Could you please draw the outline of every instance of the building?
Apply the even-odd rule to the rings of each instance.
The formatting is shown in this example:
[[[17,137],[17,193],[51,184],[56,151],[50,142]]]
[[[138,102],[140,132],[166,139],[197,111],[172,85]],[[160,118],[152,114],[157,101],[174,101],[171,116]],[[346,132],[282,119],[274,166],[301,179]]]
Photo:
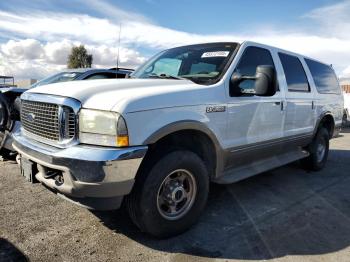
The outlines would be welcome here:
[[[343,91],[347,92],[345,93],[350,93],[350,78],[340,78],[339,81]]]
[[[28,87],[37,82],[37,80],[35,79],[23,79],[25,80],[21,80],[15,81],[15,85],[17,85],[17,87]]]
[[[344,90],[346,93],[350,93],[350,85],[342,85],[343,92]]]

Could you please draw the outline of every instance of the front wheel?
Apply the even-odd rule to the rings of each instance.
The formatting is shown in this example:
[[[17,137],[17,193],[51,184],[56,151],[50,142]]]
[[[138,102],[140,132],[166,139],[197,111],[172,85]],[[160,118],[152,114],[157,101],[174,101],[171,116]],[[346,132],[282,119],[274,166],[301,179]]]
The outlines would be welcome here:
[[[309,152],[310,154],[308,158],[303,159],[303,163],[305,167],[309,170],[316,171],[323,169],[326,163],[328,157],[329,147],[329,134],[326,128],[320,128],[311,144],[309,146]]]
[[[138,174],[140,175],[136,180],[134,188],[131,194],[127,197],[126,202],[130,216],[136,225],[143,231],[160,238],[170,237],[182,233],[197,221],[201,212],[204,208],[206,203],[209,190],[209,179],[206,167],[202,160],[194,153],[189,151],[175,151],[166,155],[155,163],[149,172]]]

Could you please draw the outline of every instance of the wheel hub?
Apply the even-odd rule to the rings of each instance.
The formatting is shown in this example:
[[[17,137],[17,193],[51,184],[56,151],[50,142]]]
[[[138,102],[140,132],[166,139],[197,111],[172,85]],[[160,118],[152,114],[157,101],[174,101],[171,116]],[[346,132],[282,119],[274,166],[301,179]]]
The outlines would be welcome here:
[[[158,192],[157,201],[157,206],[159,211],[162,216],[170,220],[174,220],[179,218],[186,214],[191,207],[194,201],[196,194],[197,190],[195,180],[193,175],[189,171],[185,170],[176,170],[167,176],[162,183]]]
[[[170,181],[169,183],[164,186],[162,197],[170,203],[178,203],[182,201],[186,196],[186,192],[183,185],[177,181]]]
[[[185,195],[186,194],[184,189],[183,186],[178,186],[180,187],[176,187],[173,191],[171,195],[172,197],[172,201],[176,203],[178,203],[180,202],[184,199]]]

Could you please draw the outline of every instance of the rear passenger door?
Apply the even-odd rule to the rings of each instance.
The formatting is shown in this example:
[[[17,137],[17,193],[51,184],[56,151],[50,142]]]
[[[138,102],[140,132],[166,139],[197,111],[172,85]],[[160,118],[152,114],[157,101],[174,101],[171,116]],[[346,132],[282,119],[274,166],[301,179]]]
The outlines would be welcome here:
[[[313,132],[315,120],[314,101],[313,103],[314,96],[311,90],[309,82],[302,63],[299,57],[285,53],[279,51],[278,55],[284,72],[285,78],[281,84],[285,86],[286,94],[286,106],[285,110],[286,112],[284,126],[284,135],[286,138],[291,137],[297,137],[306,135]]]

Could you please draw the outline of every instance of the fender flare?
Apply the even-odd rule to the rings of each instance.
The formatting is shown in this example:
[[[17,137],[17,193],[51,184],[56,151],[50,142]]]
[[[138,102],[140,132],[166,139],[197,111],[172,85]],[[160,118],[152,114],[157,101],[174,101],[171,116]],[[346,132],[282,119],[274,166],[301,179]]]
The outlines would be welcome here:
[[[317,132],[318,128],[319,129],[322,119],[324,119],[324,117],[329,116],[332,118],[333,122],[333,127],[332,134],[333,134],[335,127],[334,117],[333,116],[331,112],[330,111],[326,111],[322,113],[318,116],[313,134],[313,136],[315,136]]]
[[[143,145],[147,145],[155,143],[166,136],[179,131],[186,130],[190,130],[199,131],[207,135],[210,139],[214,145],[216,153],[216,174],[220,173],[223,169],[224,165],[224,151],[221,146],[214,132],[209,129],[206,125],[201,122],[193,120],[180,120],[182,121],[177,121],[166,125],[162,127],[148,137],[143,143]]]
[[[160,139],[172,133],[183,130],[193,130],[200,131],[208,135],[212,140],[215,146],[219,146],[221,147],[214,133],[204,124],[198,121],[192,120],[180,120],[182,121],[177,121],[166,125],[162,127],[155,132],[150,135],[144,142],[143,144],[146,145],[151,144],[156,142]]]

